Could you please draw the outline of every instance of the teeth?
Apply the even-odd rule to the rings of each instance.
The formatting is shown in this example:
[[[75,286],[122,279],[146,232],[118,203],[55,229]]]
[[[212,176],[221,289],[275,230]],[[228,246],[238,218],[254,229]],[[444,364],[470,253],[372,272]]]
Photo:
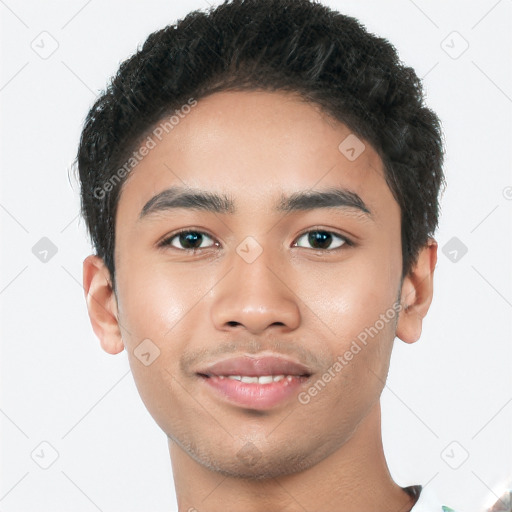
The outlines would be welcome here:
[[[240,381],[244,383],[249,383],[268,384],[272,382],[278,382],[286,378],[290,383],[294,376],[290,376],[280,375],[274,376],[270,375],[257,377],[257,376],[250,377],[250,376],[230,375],[226,378],[230,379]],[[227,376],[219,376],[220,379],[223,379]]]

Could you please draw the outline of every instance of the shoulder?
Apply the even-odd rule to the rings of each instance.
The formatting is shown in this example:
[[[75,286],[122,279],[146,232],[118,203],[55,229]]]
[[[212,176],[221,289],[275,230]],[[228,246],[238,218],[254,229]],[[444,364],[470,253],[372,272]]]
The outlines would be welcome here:
[[[424,488],[420,485],[415,485],[404,488],[404,490],[414,497],[419,497],[410,512],[457,512],[448,506],[441,503],[432,489]]]

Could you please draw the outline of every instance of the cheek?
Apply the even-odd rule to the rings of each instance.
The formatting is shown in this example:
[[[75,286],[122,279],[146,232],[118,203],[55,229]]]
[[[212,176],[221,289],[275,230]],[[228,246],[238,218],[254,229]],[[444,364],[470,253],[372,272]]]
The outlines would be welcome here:
[[[323,335],[315,337],[313,350],[318,353],[325,351],[332,362],[331,367],[323,369],[329,374],[324,374],[328,381],[332,376],[332,393],[326,393],[319,402],[327,408],[333,407],[333,399],[338,406],[363,411],[380,393],[386,379],[398,315],[396,307],[399,285],[400,260],[390,263],[390,256],[381,258],[378,251],[361,251],[357,256],[331,268],[325,266],[317,271],[301,272],[304,287],[297,295],[308,298],[303,302],[316,314],[312,318]]]
[[[389,317],[394,315],[393,305],[398,297],[399,281],[399,269],[391,269],[388,258],[380,258],[368,253],[359,255],[339,265],[326,266],[302,272],[302,283],[303,288],[301,297],[307,297],[304,302],[324,324],[325,331],[340,344],[340,348],[354,339],[367,328],[373,326],[387,311]]]
[[[184,272],[166,272],[163,265],[139,263],[130,267],[125,260],[118,270],[119,294],[119,321],[133,377],[140,396],[146,407],[158,425],[167,433],[176,431],[181,418],[186,417],[186,410],[190,405],[187,390],[190,383],[180,375],[179,363],[180,357],[194,338],[193,316],[200,310],[198,302],[205,292],[196,282],[197,277]]]
[[[148,338],[163,342],[179,330],[181,321],[193,310],[194,306],[204,293],[203,287],[194,273],[174,271],[171,275],[162,264],[149,264],[125,265],[120,267],[118,272],[119,284],[119,315],[131,343],[136,343],[139,338]]]
[[[171,397],[182,392],[180,384],[185,385],[180,374],[179,362],[183,353],[199,339],[203,338],[200,333],[206,329],[205,320],[208,316],[206,294],[214,286],[216,273],[203,271],[178,270],[176,265],[146,260],[141,256],[135,265],[136,255],[133,260],[125,259],[118,269],[118,298],[119,322],[130,365],[139,391],[149,410],[153,410],[152,403],[158,405],[172,401]],[[150,365],[144,366],[141,353],[149,353]]]
[[[325,422],[336,428],[341,424],[346,424],[344,428],[352,428],[351,419],[361,418],[380,395],[387,375],[398,315],[395,304],[400,276],[383,268],[378,258],[362,258],[332,272],[308,273],[306,286],[317,291],[308,294],[307,306],[315,313],[314,322],[318,324],[322,334],[314,338],[314,346],[310,347],[317,353],[327,352],[331,363],[317,379],[303,401],[311,400],[311,407],[324,416]],[[321,290],[309,285],[322,282]]]

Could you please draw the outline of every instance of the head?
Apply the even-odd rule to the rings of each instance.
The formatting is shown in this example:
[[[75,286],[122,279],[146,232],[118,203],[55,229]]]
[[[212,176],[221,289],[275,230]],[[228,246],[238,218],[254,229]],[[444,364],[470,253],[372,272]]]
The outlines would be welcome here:
[[[142,47],[126,61],[87,115],[77,156],[83,213],[96,253],[84,262],[84,282],[92,325],[105,350],[114,354],[126,349],[137,386],[150,413],[170,438],[200,464],[225,474],[265,477],[308,468],[344,444],[380,396],[386,378],[394,336],[410,343],[417,340],[432,297],[432,275],[436,260],[435,230],[438,219],[438,196],[442,182],[442,139],[438,117],[424,105],[421,83],[413,70],[402,64],[390,42],[368,33],[356,20],[306,0],[234,0],[206,12],[193,12],[182,20],[150,35]],[[223,356],[279,352],[305,365],[311,371],[298,399],[266,409],[243,408],[214,398],[198,371]],[[250,442],[262,456],[251,466],[238,455]],[[316,393],[309,390],[330,369],[331,380]],[[323,418],[308,433],[296,428],[314,418]],[[280,427],[267,436],[272,424]]]

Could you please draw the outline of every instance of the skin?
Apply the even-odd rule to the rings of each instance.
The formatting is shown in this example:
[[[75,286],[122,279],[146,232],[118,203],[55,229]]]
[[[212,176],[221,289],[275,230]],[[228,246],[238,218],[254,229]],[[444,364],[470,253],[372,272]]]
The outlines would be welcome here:
[[[203,99],[134,169],[122,189],[116,219],[116,294],[104,262],[93,254],[84,261],[84,286],[91,324],[105,351],[114,355],[126,349],[135,382],[148,411],[168,437],[179,511],[276,511],[410,511],[414,500],[391,479],[382,448],[380,396],[385,383],[395,335],[408,344],[417,341],[432,298],[433,275],[438,247],[433,239],[421,250],[414,268],[402,281],[401,212],[386,183],[381,159],[367,141],[361,156],[351,162],[337,147],[352,132],[313,105],[288,92],[220,92]],[[268,410],[256,411],[221,400],[194,374],[200,367],[226,355],[282,353],[308,365],[314,374],[301,390],[308,390],[366,328],[373,325],[399,299],[403,309],[306,405],[294,398]],[[228,195],[234,201],[236,213],[218,213],[180,208],[139,217],[143,206],[155,195],[172,186],[185,186]],[[371,217],[354,208],[321,208],[284,214],[273,209],[282,195],[331,187],[345,188],[359,195],[371,212]],[[185,228],[206,233],[194,255],[176,236],[172,246],[158,248],[158,242]],[[333,248],[341,243],[340,234],[354,243],[334,249],[311,245],[304,233],[323,230],[333,233]],[[133,353],[144,339],[151,339],[161,354],[147,367]],[[249,264],[235,250],[247,236],[253,236],[263,252]],[[254,456],[252,462],[240,455],[248,452]]]

